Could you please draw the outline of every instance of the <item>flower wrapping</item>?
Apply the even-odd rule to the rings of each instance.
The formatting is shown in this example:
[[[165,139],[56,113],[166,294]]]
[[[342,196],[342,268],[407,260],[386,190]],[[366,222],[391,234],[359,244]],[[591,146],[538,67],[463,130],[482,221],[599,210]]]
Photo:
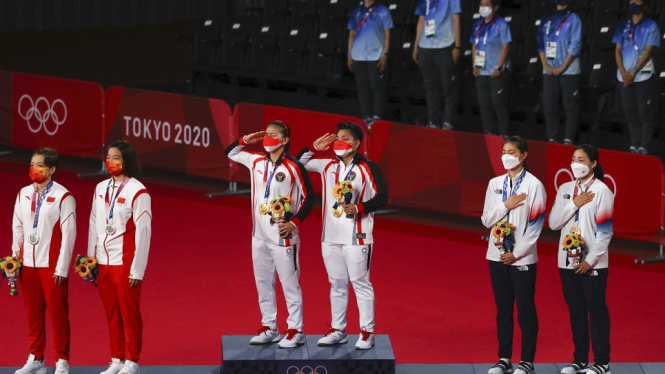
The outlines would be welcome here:
[[[351,181],[342,181],[336,185],[333,189],[333,195],[336,201],[334,205],[333,204],[333,209],[337,209],[341,204],[351,204],[354,189]],[[352,219],[355,217],[352,215],[346,215],[346,218]]]
[[[496,224],[492,230],[492,234],[495,239],[494,242],[495,246],[500,250],[503,255],[506,251],[511,252],[513,251],[515,243],[514,234],[516,227],[510,223],[505,221],[501,221]]]
[[[294,216],[291,212],[291,198],[288,196],[281,196],[270,201],[271,211],[267,214],[271,216],[271,223],[280,222],[284,222],[289,220]]]
[[[568,256],[566,260],[566,265],[570,264],[570,259],[572,259],[573,267],[577,267],[583,259],[583,252],[586,247],[586,243],[581,235],[576,233],[571,233],[566,235],[562,241],[563,248],[561,249],[568,252]]]
[[[95,257],[91,256],[85,257],[86,256],[77,255],[75,266],[75,271],[86,281],[93,282],[96,287],[96,279],[98,272],[97,261]]]
[[[9,256],[4,258],[0,259],[0,267],[2,274],[2,278],[7,278],[10,288],[10,296],[17,296],[18,294],[16,286],[16,282],[20,274],[20,269],[22,266],[22,262],[16,257]]]

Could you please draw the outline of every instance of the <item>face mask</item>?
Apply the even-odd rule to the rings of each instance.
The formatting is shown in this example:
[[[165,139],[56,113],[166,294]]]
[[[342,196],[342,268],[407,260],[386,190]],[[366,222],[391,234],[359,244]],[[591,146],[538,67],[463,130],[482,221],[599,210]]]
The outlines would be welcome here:
[[[353,150],[352,145],[344,141],[339,140],[335,142],[333,147],[336,154],[336,155],[340,157],[344,157],[350,154]]]
[[[123,165],[120,161],[107,160],[106,163],[107,170],[111,176],[118,176],[122,174],[123,172]]]
[[[263,143],[264,149],[268,152],[272,152],[278,149],[282,145],[280,140],[270,136],[267,136],[263,138]]]
[[[480,7],[479,12],[480,16],[483,18],[488,18],[492,13],[492,8],[490,7]]]
[[[511,170],[517,167],[520,163],[520,161],[518,157],[512,156],[508,154],[506,154],[502,156],[502,161],[505,169],[507,170]]]
[[[33,182],[38,184],[42,183],[47,180],[46,172],[47,168],[45,167],[39,167],[31,166],[30,168],[29,175],[31,179]]]
[[[589,174],[590,170],[589,166],[587,165],[582,164],[578,163],[573,163],[572,162],[571,167],[573,174],[576,179],[581,179],[585,177]]]
[[[568,0],[554,0],[554,3],[557,5],[561,5],[559,6],[566,5],[568,2]]]
[[[635,3],[631,3],[629,6],[629,10],[632,15],[639,15],[643,13],[644,9],[644,5],[637,4]]]

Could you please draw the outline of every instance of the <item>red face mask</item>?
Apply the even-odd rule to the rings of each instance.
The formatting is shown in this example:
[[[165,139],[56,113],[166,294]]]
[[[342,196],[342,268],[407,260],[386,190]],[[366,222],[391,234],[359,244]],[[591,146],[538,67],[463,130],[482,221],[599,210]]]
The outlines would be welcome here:
[[[46,172],[47,168],[45,167],[39,167],[31,166],[30,168],[29,175],[31,179],[33,182],[38,184],[42,183],[48,179],[47,175],[46,177]]]
[[[346,156],[351,153],[353,149],[352,145],[344,141],[339,140],[334,142],[333,148],[337,156],[342,157]]]
[[[271,136],[267,136],[263,138],[263,145],[264,147],[267,152],[272,152],[279,148],[282,144],[280,139],[277,139]]]
[[[122,174],[123,172],[123,167],[122,163],[118,161],[108,160],[106,162],[106,166],[108,171],[111,176],[118,176]]]

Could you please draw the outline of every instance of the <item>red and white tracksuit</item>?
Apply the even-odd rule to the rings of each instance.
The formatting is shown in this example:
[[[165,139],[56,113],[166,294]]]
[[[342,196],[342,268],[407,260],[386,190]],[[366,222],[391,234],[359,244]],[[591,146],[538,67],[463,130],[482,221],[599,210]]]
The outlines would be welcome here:
[[[373,245],[374,212],[383,206],[388,202],[388,193],[382,174],[376,164],[358,154],[347,166],[338,157],[328,157],[314,158],[315,153],[306,148],[299,156],[299,160],[304,164],[307,171],[321,173],[323,188],[323,218],[322,253],[331,286],[330,294],[332,317],[332,327],[344,331],[347,325],[346,314],[348,303],[348,289],[350,280],[356,294],[360,318],[360,326],[365,328],[370,332],[374,331],[375,322],[374,317],[375,297],[372,284],[370,282],[370,267]],[[338,218],[333,215],[333,206],[335,202],[332,192],[337,183],[343,181],[347,176],[353,187],[353,195],[351,203],[357,207],[358,213],[351,219],[346,218],[345,214]]]
[[[277,308],[275,294],[275,271],[278,274],[285,297],[289,314],[287,321],[289,329],[302,330],[302,293],[298,282],[300,273],[298,254],[300,250],[298,228],[293,231],[291,239],[285,239],[280,236],[277,223],[271,223],[271,216],[260,214],[259,207],[266,201],[265,195],[269,174],[273,174],[268,197],[268,202],[276,197],[291,196],[291,212],[294,216],[289,221],[298,226],[302,223],[313,207],[313,189],[306,170],[296,159],[289,155],[285,155],[274,165],[267,154],[246,152],[242,150],[246,144],[242,139],[230,145],[225,152],[230,159],[247,167],[251,171],[253,236],[252,243],[252,253],[254,273],[258,294],[263,326],[276,328]]]
[[[152,215],[150,195],[144,185],[134,178],[124,177],[129,180],[122,187],[123,181],[114,181],[110,184],[108,179],[98,184],[95,191],[89,225],[88,256],[95,256],[98,262],[99,272],[97,276],[98,288],[106,313],[108,322],[112,357],[122,360],[138,361],[141,356],[143,324],[140,310],[141,284],[134,288],[130,288],[130,279],[142,280],[146,269],[150,245]],[[110,211],[114,198],[113,215],[114,233],[108,234],[106,230]]]
[[[70,332],[68,294],[68,281],[59,286],[55,284],[53,277],[57,275],[67,279],[76,236],[75,200],[69,191],[54,181],[52,186],[46,195],[41,206],[37,228],[33,231],[34,217],[41,194],[37,192],[36,185],[30,185],[20,190],[15,203],[13,219],[13,238],[12,251],[14,256],[20,258],[23,263],[21,271],[21,280],[22,292],[27,312],[29,328],[30,353],[39,361],[43,358],[46,343],[45,310],[49,309],[54,332],[54,345],[57,359],[69,360],[70,340]],[[33,232],[39,235],[39,241],[33,245],[27,240]]]

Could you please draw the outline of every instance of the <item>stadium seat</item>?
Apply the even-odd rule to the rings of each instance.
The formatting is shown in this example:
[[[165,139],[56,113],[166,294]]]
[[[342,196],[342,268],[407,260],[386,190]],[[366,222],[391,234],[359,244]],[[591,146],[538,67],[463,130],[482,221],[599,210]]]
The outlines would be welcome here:
[[[396,28],[400,28],[404,27],[409,24],[414,22],[415,17],[412,5],[413,3],[412,1],[402,0],[389,0],[384,3],[386,7],[390,10],[392,19],[394,24]]]
[[[214,65],[216,55],[221,42],[221,30],[223,30],[223,20],[205,20],[198,30],[196,32],[194,36],[194,43],[192,61],[193,65],[200,67],[209,67]]]
[[[332,24],[341,24],[339,23],[348,24],[348,17],[350,9],[347,6],[348,2],[340,0],[322,0],[320,14],[319,18],[321,27],[326,27]]]
[[[280,49],[280,42],[282,37],[283,29],[282,24],[284,23],[279,19],[275,19],[271,22],[267,23],[262,23],[255,31],[252,37],[251,50],[251,58],[249,66],[250,69],[258,72],[271,73],[275,71],[276,67],[278,53]]]
[[[298,26],[293,26],[287,29],[282,39],[282,45],[280,53],[280,70],[282,74],[293,77],[298,77],[303,75],[303,71],[306,56],[308,51],[310,38],[314,30],[311,22],[305,22]]]
[[[310,47],[309,71],[312,78],[323,80],[337,80],[341,78],[342,72],[342,65],[345,59],[346,54],[342,52],[342,45],[345,45],[343,38],[346,34],[344,24],[331,24],[321,29],[312,39]]]
[[[222,54],[220,64],[223,67],[235,69],[242,69],[246,67],[247,57],[250,45],[250,37],[255,27],[255,18],[239,18],[230,20],[225,26],[222,36]]]

